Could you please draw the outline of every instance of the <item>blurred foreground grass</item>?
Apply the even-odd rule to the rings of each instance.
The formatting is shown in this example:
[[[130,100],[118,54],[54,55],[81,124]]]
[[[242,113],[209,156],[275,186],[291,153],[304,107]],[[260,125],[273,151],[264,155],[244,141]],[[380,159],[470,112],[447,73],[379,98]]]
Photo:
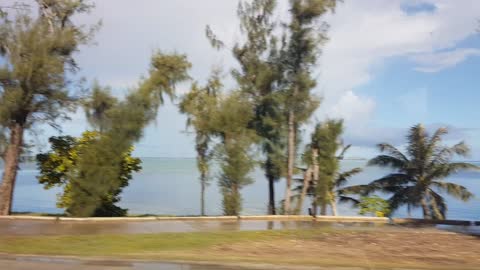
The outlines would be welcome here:
[[[480,249],[480,240],[475,237],[438,231],[431,229],[406,229],[366,230],[336,229],[328,227],[304,230],[240,231],[228,232],[205,232],[111,235],[25,236],[0,236],[0,253],[48,256],[70,256],[121,259],[159,260],[168,261],[203,261],[217,263],[233,263],[237,264],[254,263],[264,263],[296,266],[349,267],[361,267],[358,269],[480,269],[480,257],[477,253]]]

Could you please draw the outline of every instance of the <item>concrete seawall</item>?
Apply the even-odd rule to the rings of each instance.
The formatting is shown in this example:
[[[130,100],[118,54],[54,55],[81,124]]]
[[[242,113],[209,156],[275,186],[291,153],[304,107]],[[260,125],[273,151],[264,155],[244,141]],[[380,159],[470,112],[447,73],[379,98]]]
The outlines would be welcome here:
[[[62,217],[34,216],[12,215],[14,216],[0,216],[0,222],[3,220],[35,220],[77,222],[129,222],[152,221],[234,221],[243,220],[286,221],[305,221],[326,222],[353,223],[357,222],[378,223],[413,224],[423,224],[427,225],[431,224],[470,226],[468,225],[480,226],[480,221],[452,220],[432,220],[405,218],[395,218],[391,219],[384,217],[369,217],[347,216],[320,216],[314,217],[306,215],[267,215],[245,216],[221,216],[187,217],[157,217],[153,216],[149,217],[100,217],[84,218]]]

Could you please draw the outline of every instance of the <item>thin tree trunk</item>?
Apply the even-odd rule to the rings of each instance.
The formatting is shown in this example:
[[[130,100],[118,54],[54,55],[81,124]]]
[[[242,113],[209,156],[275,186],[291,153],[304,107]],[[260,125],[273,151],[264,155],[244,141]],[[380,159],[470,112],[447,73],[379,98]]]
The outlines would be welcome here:
[[[234,215],[237,216],[241,215],[240,214],[241,205],[240,204],[241,200],[239,190],[237,185],[235,184],[233,187],[233,191],[235,202],[234,207],[235,207],[234,211]]]
[[[16,123],[11,129],[10,134],[10,141],[5,152],[4,161],[5,161],[4,170],[2,181],[0,185],[0,215],[8,215],[11,213],[15,183],[19,162],[20,155],[22,151],[23,137],[24,127],[20,124]]]
[[[311,166],[310,165],[306,171],[305,171],[303,179],[304,179],[303,184],[303,185],[299,200],[298,200],[296,208],[295,213],[296,214],[298,215],[302,213],[303,203],[307,193],[311,179],[312,171],[313,171]]]
[[[271,215],[276,215],[275,196],[275,186],[274,188],[275,181],[274,177],[270,176],[268,177],[269,191],[269,202],[268,213]]]
[[[323,216],[327,215],[327,204],[323,202],[322,201],[320,208],[320,215],[325,215]]]
[[[313,173],[313,179],[314,185],[316,188],[314,199],[315,203],[315,207],[317,208],[318,200],[318,192],[320,183],[319,182],[319,173],[318,154],[318,150],[319,149],[316,148],[312,149],[312,153]],[[326,210],[326,204],[322,201],[320,214],[325,216]],[[315,209],[315,214],[317,213],[317,209]],[[325,198],[324,194],[323,195]]]
[[[294,165],[295,159],[295,150],[296,140],[295,136],[296,131],[295,124],[295,115],[293,111],[294,110],[290,110],[288,116],[288,146],[287,163],[287,167],[286,188],[285,193],[284,208],[285,214],[290,214],[291,210],[290,206],[291,198],[291,186],[293,178]]]
[[[445,219],[443,215],[439,209],[438,210],[438,206],[434,198],[430,198],[430,205],[432,212],[431,211],[432,218],[439,220],[441,220]],[[429,194],[430,196],[430,191]]]
[[[337,216],[338,215],[337,211],[336,202],[335,198],[332,198],[331,202],[330,205],[331,203],[332,214],[333,216]]]
[[[206,181],[206,175],[203,173],[202,172],[201,179],[201,216],[205,216],[205,199]]]

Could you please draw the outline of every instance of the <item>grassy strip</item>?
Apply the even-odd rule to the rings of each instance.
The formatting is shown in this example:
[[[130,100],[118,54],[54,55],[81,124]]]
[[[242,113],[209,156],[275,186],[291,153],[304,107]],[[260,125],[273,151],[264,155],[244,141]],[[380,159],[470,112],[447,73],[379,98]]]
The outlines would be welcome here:
[[[374,262],[346,257],[341,255],[306,254],[298,256],[294,254],[274,254],[255,249],[255,243],[280,243],[287,246],[292,244],[289,240],[317,240],[321,241],[331,234],[345,234],[346,242],[352,230],[339,230],[328,228],[305,230],[242,231],[230,232],[161,233],[157,234],[113,235],[26,236],[0,236],[0,253],[48,256],[71,256],[101,258],[180,261],[204,261],[219,263],[263,263],[277,264],[332,267],[336,266],[347,267],[364,267],[368,268],[383,269],[399,268],[406,269],[453,269],[451,265],[433,265],[426,263],[400,260],[396,262],[379,260]],[[223,253],[214,247],[231,244],[241,244],[253,247],[246,254],[231,252]],[[469,266],[465,266],[461,269],[479,269]],[[376,233],[365,231],[361,234]],[[360,253],[363,247],[358,247]]]
[[[263,241],[277,239],[305,239],[310,238],[319,233],[325,233],[331,230],[326,228],[319,230],[303,230],[249,231],[227,232],[205,232],[183,233],[140,234],[132,235],[91,235],[47,236],[17,236],[13,237],[5,236],[0,236],[0,253],[23,254],[54,255],[97,256],[106,256],[136,254],[149,254],[167,251],[192,251],[210,247],[215,245],[233,243],[238,243],[244,241]]]

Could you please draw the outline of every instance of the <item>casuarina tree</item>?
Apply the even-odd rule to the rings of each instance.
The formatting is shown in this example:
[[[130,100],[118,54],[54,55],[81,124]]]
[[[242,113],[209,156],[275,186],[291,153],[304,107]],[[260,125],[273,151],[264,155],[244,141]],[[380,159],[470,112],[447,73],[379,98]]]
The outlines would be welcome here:
[[[36,0],[36,6],[40,12],[35,15],[28,8],[17,9],[9,15],[3,11],[0,17],[0,58],[3,65],[0,69],[0,125],[5,132],[6,142],[3,153],[4,165],[4,171],[0,188],[0,215],[8,215],[11,210],[15,183],[20,157],[24,148],[24,131],[33,127],[39,123],[48,123],[57,127],[56,120],[64,117],[73,107],[77,100],[70,88],[72,82],[67,74],[77,71],[78,67],[73,57],[80,47],[91,39],[96,25],[90,28],[75,25],[71,19],[76,14],[88,12],[93,7],[83,0],[60,0],[54,1]]]
[[[308,120],[319,105],[319,100],[314,97],[311,92],[316,83],[312,73],[318,58],[322,44],[327,40],[326,33],[327,27],[326,23],[319,22],[320,18],[326,13],[335,9],[336,5],[336,0],[290,0],[290,21],[286,24],[285,33],[282,39],[282,48],[280,54],[281,69],[283,73],[281,84],[285,102],[285,117],[287,121],[288,132],[286,190],[284,202],[284,210],[287,214],[293,211],[290,204],[291,192],[291,188],[294,172],[295,163],[297,156],[297,144],[299,140],[298,132],[301,125]]]
[[[279,38],[274,34],[278,24],[273,18],[276,5],[276,0],[255,0],[251,2],[241,2],[237,12],[240,22],[240,29],[245,38],[244,42],[234,44],[233,54],[240,66],[232,72],[242,93],[247,96],[248,102],[252,103],[252,107],[254,114],[248,128],[254,129],[259,137],[259,146],[264,155],[264,161],[261,163],[268,181],[268,214],[276,214],[275,195],[274,183],[283,175],[285,162],[285,134],[284,115],[282,110],[283,98],[278,87],[278,83],[281,73],[278,55],[278,48]]]
[[[202,216],[206,214],[205,207],[205,191],[210,179],[210,174],[211,160],[213,156],[213,144],[212,140],[215,134],[214,128],[211,120],[215,112],[216,114],[218,100],[222,86],[219,71],[214,71],[206,86],[202,87],[197,83],[193,84],[190,91],[182,98],[179,106],[182,113],[187,114],[187,128],[192,127],[195,133],[195,147],[197,154],[197,167],[200,173],[201,197],[200,203],[201,213]]]

